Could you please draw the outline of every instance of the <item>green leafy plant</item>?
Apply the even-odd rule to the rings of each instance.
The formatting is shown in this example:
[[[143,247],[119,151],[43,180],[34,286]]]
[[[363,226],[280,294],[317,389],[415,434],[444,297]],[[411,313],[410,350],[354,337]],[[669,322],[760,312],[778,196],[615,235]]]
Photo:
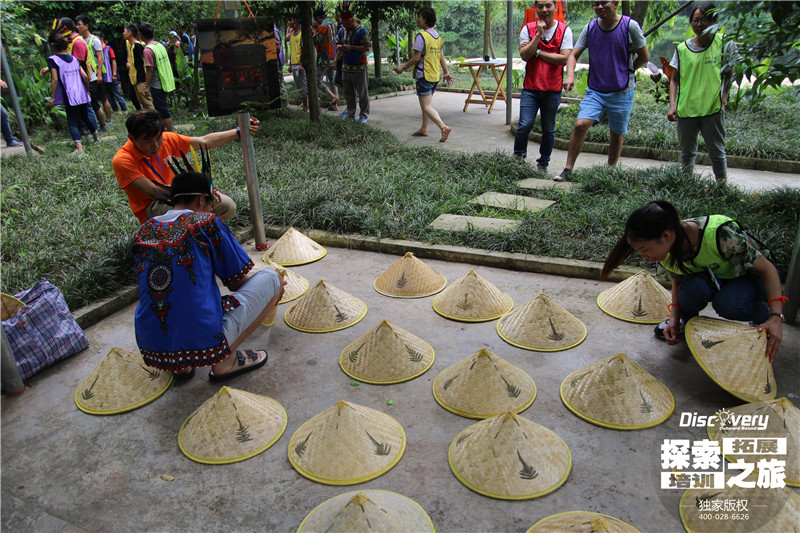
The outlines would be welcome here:
[[[407,57],[409,55],[408,42],[408,38],[401,36],[398,42],[394,33],[388,32],[386,36],[386,42],[387,54],[386,58],[388,62],[396,65],[397,64],[396,60],[398,47],[400,52],[401,62],[403,57]]]

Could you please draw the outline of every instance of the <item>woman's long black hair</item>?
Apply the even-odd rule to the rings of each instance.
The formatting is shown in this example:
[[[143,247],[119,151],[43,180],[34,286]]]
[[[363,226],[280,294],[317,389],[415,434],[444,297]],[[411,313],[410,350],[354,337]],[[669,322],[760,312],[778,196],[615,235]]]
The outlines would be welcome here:
[[[624,234],[617,242],[607,258],[600,276],[600,281],[605,281],[617,266],[634,253],[634,249],[629,244],[628,240],[639,241],[656,240],[661,238],[664,232],[668,230],[674,232],[676,237],[674,242],[669,251],[671,262],[670,266],[677,269],[685,274],[689,273],[683,265],[684,257],[684,242],[687,238],[682,226],[678,213],[673,205],[663,200],[657,200],[648,203],[632,212],[626,221]]]

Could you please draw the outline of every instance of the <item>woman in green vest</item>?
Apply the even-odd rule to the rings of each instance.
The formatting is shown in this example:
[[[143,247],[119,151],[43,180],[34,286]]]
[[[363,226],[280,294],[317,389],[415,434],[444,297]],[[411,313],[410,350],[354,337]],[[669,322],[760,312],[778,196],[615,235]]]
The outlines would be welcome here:
[[[452,129],[442,121],[439,114],[432,106],[432,98],[440,79],[441,70],[444,72],[444,79],[449,82],[453,79],[449,73],[443,54],[443,39],[434,28],[436,21],[435,11],[428,6],[419,10],[417,24],[422,31],[417,34],[413,48],[413,54],[410,60],[405,64],[396,68],[395,72],[399,74],[413,66],[417,93],[422,113],[422,124],[419,130],[412,133],[413,136],[428,136],[428,126],[431,120],[441,129],[440,143],[446,141]]]
[[[709,30],[716,21],[713,2],[705,2],[695,7],[690,16],[691,27],[695,34],[693,38],[678,45],[670,64],[675,70],[670,80],[668,121],[677,122],[677,131],[681,152],[681,166],[687,174],[693,174],[698,144],[698,133],[702,134],[710,157],[715,178],[718,183],[724,183],[727,178],[727,167],[725,145],[724,114],[731,83],[732,69],[724,66],[736,53],[736,46],[731,40],[723,45],[723,34]]]
[[[633,212],[626,221],[624,234],[610,252],[599,278],[604,281],[618,265],[635,252],[639,253],[643,259],[659,263],[658,269],[672,279],[672,302],[665,311],[670,317],[655,327],[655,335],[671,344],[678,343],[683,332],[684,323],[700,313],[710,301],[716,313],[725,319],[754,322],[760,331],[766,331],[768,336],[766,355],[771,363],[777,354],[782,340],[783,304],[787,299],[781,295],[782,288],[778,271],[771,259],[769,251],[758,241],[741,228],[737,222],[723,215],[713,215],[681,220],[674,206],[662,199],[649,203]]]

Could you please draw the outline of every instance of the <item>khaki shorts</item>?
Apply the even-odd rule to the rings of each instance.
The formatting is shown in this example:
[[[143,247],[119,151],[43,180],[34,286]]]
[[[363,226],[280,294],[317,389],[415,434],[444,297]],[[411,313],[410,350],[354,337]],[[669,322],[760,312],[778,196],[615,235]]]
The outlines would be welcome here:
[[[152,98],[145,90],[145,82],[140,82],[134,86],[137,98],[142,107],[145,109],[155,110]]]

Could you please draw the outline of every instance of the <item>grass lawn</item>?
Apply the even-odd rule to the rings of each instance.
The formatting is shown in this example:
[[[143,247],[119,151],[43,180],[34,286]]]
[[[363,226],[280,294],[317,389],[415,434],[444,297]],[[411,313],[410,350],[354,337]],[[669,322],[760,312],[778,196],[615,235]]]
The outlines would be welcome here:
[[[717,188],[714,183],[681,177],[675,164],[643,171],[597,167],[573,175],[583,186],[578,192],[537,192],[537,196],[556,200],[557,204],[538,214],[522,214],[520,229],[500,235],[477,231],[454,233],[431,230],[428,226],[440,213],[487,214],[467,203],[473,196],[489,191],[532,195],[516,186],[517,180],[537,176],[530,166],[500,153],[464,154],[414,147],[399,142],[391,133],[325,115],[320,126],[310,126],[306,112],[284,110],[257,114],[263,124],[254,142],[265,223],[346,233],[357,232],[382,238],[405,238],[503,251],[602,261],[620,232],[629,212],[650,199],[663,198],[675,203],[684,217],[722,212],[739,220],[770,246],[782,270],[786,272],[800,212],[800,191],[787,189],[751,196],[729,187]],[[63,291],[73,310],[135,281],[128,244],[137,224],[111,170],[111,159],[126,137],[121,119],[109,129],[113,138],[88,147],[84,158],[67,156],[72,149],[65,132],[44,132],[33,140],[48,147],[46,156],[3,158],[2,225],[2,291],[13,294],[47,278]],[[237,201],[239,211],[231,226],[250,225],[240,145],[233,143],[211,151],[218,187]],[[233,117],[206,119],[178,114],[175,124],[194,123],[193,136],[233,127]]]

